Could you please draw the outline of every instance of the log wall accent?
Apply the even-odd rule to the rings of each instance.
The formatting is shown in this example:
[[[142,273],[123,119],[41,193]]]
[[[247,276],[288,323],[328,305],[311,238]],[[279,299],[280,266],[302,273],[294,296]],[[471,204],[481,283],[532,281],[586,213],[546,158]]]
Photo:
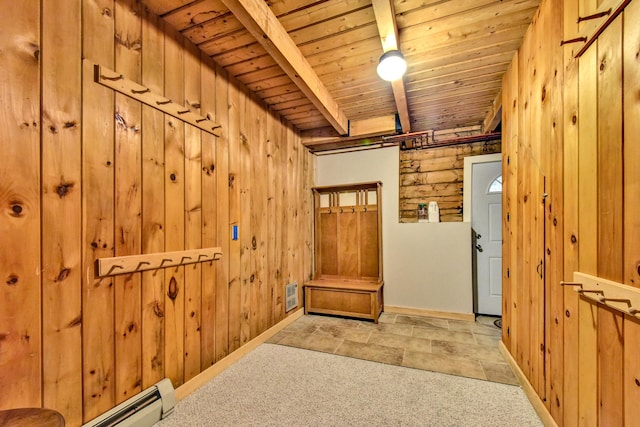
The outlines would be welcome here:
[[[503,82],[503,174],[504,178],[503,263],[503,341],[558,425],[636,425],[640,410],[638,406],[640,369],[636,357],[640,327],[638,318],[612,310],[560,285],[560,280],[573,281],[573,272],[578,271],[640,288],[640,224],[637,213],[640,180],[636,164],[640,151],[640,141],[637,137],[640,120],[640,99],[629,95],[640,93],[640,30],[636,24],[640,18],[640,1],[631,2],[597,37],[593,44],[576,59],[581,44],[560,45],[560,41],[576,38],[586,29],[577,24],[577,15],[613,4],[571,0],[544,0]],[[535,265],[543,259],[542,282]],[[542,202],[544,213],[530,206]]]
[[[11,3],[0,20],[0,105],[0,153],[6,164],[0,169],[0,277],[0,408],[46,407],[61,411],[70,427],[92,419],[166,376],[176,388],[284,318],[284,284],[294,281],[304,282],[311,276],[312,244],[312,156],[301,145],[299,134],[178,33],[167,27],[136,0],[70,0],[62,8],[56,0]],[[219,138],[93,81],[93,64],[102,65],[222,125]],[[222,247],[221,260],[107,277],[96,276],[96,258],[207,248]],[[238,226],[239,240],[232,240],[232,226]]]
[[[417,222],[417,208],[419,203],[438,202],[441,222],[462,222],[464,163],[464,157],[485,154],[499,153],[501,149],[501,141],[467,143],[459,145],[418,150],[400,150],[400,222]]]

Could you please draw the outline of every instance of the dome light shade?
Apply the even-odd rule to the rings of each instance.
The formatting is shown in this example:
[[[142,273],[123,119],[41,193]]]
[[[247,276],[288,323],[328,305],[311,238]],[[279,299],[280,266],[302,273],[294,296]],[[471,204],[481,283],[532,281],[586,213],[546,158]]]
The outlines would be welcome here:
[[[377,73],[383,80],[390,81],[396,80],[402,77],[406,70],[407,66],[403,56],[401,52],[397,50],[391,50],[386,52],[381,56],[380,61],[377,67]]]

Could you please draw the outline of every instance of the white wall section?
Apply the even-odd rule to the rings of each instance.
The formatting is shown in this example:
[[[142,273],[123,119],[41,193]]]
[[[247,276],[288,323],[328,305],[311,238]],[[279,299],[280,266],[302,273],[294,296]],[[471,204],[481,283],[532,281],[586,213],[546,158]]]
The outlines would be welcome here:
[[[472,314],[471,232],[469,223],[399,223],[399,147],[381,149],[317,156],[316,161],[317,185],[321,186],[373,181],[382,181],[382,212],[384,291],[385,305],[427,310]]]

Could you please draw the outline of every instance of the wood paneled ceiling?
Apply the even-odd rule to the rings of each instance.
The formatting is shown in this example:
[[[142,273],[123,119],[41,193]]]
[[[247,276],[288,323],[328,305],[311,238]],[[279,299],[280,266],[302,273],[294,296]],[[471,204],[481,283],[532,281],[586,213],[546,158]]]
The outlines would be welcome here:
[[[343,136],[345,141],[359,135],[374,134],[385,135],[480,126],[485,131],[493,131],[491,121],[499,112],[501,80],[539,5],[539,0],[271,0],[143,0],[144,4],[179,31],[276,111],[299,129],[310,145],[329,141],[330,137]],[[403,80],[392,85],[377,76],[376,69],[380,56],[395,45],[404,53],[409,68]]]

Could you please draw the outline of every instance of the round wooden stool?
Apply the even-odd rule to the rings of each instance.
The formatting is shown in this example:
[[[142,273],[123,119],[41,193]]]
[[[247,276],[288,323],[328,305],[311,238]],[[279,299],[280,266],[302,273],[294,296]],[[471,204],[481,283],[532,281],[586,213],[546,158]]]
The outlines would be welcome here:
[[[64,417],[59,412],[50,409],[36,408],[18,408],[20,409],[0,410],[0,426],[13,427],[64,427],[65,425]]]

